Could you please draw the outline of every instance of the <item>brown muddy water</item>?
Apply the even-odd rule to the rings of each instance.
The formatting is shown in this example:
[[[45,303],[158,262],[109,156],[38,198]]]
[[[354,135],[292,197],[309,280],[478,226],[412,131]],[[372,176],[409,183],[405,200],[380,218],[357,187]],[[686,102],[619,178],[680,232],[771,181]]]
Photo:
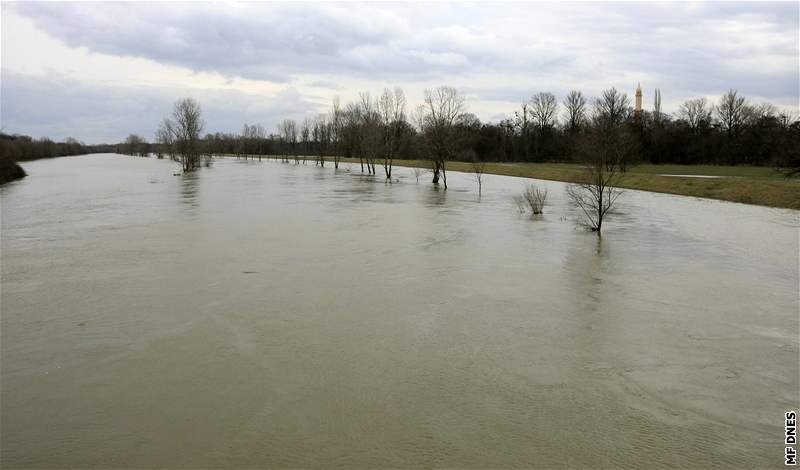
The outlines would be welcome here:
[[[551,192],[544,216],[534,220],[517,212],[511,200],[527,180],[486,175],[481,199],[468,175],[450,173],[447,193],[413,177],[410,168],[396,168],[400,182],[390,184],[351,172],[304,165],[219,160],[193,175],[175,176],[175,163],[109,154],[26,162],[27,178],[2,186],[2,242],[0,446],[2,467],[543,467],[548,468],[783,467],[783,413],[798,406],[798,212],[634,191],[625,192],[601,239],[577,227],[578,213],[567,201],[564,183],[536,181]]]

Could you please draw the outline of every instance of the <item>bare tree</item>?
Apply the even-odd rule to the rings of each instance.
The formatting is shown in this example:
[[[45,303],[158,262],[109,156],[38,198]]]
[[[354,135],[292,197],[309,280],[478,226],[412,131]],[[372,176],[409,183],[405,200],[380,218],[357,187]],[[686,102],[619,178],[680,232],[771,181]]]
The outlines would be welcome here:
[[[482,178],[485,172],[486,165],[485,162],[481,161],[476,158],[472,159],[471,169],[473,174],[473,178],[478,185],[479,191],[479,197],[482,192]]]
[[[630,104],[630,100],[627,94],[621,93],[615,88],[604,90],[600,98],[595,99],[594,108],[595,118],[608,123],[616,125],[620,123],[626,119],[629,113]]]
[[[548,149],[547,143],[552,136],[552,132],[557,122],[557,117],[558,103],[555,96],[551,93],[547,92],[541,92],[532,96],[531,101],[531,112],[536,131],[536,138],[534,141],[534,146],[535,156],[537,160],[541,159],[543,155]]]
[[[586,123],[586,99],[579,90],[571,90],[562,102],[565,109],[565,114],[566,126],[570,133],[574,133]]]
[[[780,113],[777,107],[776,107],[770,103],[764,102],[760,104],[752,105],[747,107],[745,120],[750,124],[753,125],[757,124],[760,119],[777,119]]]
[[[239,155],[244,155],[245,159],[249,158],[254,158],[253,155],[258,155],[259,160],[261,160],[261,155],[263,152],[263,143],[266,138],[266,130],[259,124],[249,125],[245,123],[241,134],[239,137],[238,149]]]
[[[522,156],[525,161],[529,160],[530,140],[530,136],[532,124],[531,108],[529,102],[522,102],[520,111],[515,111],[514,128],[519,132],[522,150]]]
[[[172,157],[174,154],[173,144],[174,140],[174,133],[172,129],[172,121],[166,118],[159,124],[155,137],[157,156],[159,159],[163,158],[163,153],[168,153]]]
[[[200,134],[204,126],[200,105],[194,99],[186,98],[175,103],[172,115],[172,121],[166,126],[172,133],[174,145],[177,152],[178,158],[184,172],[193,171],[201,166],[201,155]]]
[[[425,105],[419,104],[412,110],[410,122],[413,127],[412,132],[416,131],[414,135],[410,140],[409,148],[413,156],[419,161],[427,160],[433,165],[434,158],[430,157],[430,152],[428,143],[425,134],[427,127],[426,121],[427,114]],[[418,184],[420,177],[429,170],[416,166],[413,170]]]
[[[739,96],[736,90],[730,89],[727,93],[722,96],[714,109],[719,124],[729,137],[735,137],[742,126],[746,121],[748,113],[748,104],[746,100],[743,96]]]
[[[619,183],[624,173],[627,162],[635,158],[638,147],[635,139],[623,123],[616,120],[615,114],[608,109],[619,109],[618,105],[622,100],[615,98],[596,102],[594,121],[591,131],[585,135],[580,151],[585,170],[581,182],[568,186],[568,196],[584,213],[587,226],[599,235],[605,218],[621,193]],[[612,94],[606,91],[605,95],[611,98]]]
[[[340,105],[339,96],[333,98],[333,101],[329,119],[330,123],[330,140],[332,144],[333,150],[334,168],[338,170],[341,156],[344,123],[343,120],[343,114]],[[320,162],[324,167],[324,157]]]
[[[314,120],[312,130],[312,137],[314,142],[317,147],[318,155],[315,165],[318,165],[324,167],[324,155],[327,150],[331,140],[331,132],[332,126],[329,120],[329,116],[325,114],[319,114]]]
[[[360,118],[359,129],[359,154],[366,163],[368,174],[376,175],[375,161],[382,151],[384,141],[383,128],[380,115],[376,101],[372,100],[369,92],[363,92],[359,94],[358,111],[358,117]],[[363,162],[362,164],[362,173],[363,171]]]
[[[278,153],[281,157],[281,162],[286,162],[287,158],[286,156],[288,153],[286,140],[285,127],[286,119],[276,126],[276,136],[278,141],[279,147]]]
[[[556,98],[552,93],[546,92],[541,92],[534,95],[531,99],[531,113],[536,126],[540,131],[554,126],[556,122],[558,104]]]
[[[243,156],[245,160],[247,160],[250,152],[251,142],[251,133],[250,126],[246,123],[245,123],[239,136],[238,137],[237,148],[239,157]]]
[[[306,158],[309,153],[309,148],[311,129],[312,125],[311,122],[308,118],[304,118],[300,128],[300,135],[303,158],[303,164],[307,163],[306,162]]]
[[[250,127],[250,145],[251,147],[250,152],[258,155],[259,161],[260,161],[264,152],[264,142],[266,138],[266,130],[259,124],[255,124]]]
[[[441,86],[434,89],[425,91],[425,113],[422,119],[424,127],[424,132],[433,161],[433,183],[437,184],[441,173],[444,184],[444,188],[447,189],[446,169],[446,162],[452,158],[459,146],[459,135],[456,128],[456,123],[459,116],[465,112],[465,99],[454,87]]]
[[[278,129],[281,142],[284,147],[282,151],[283,159],[284,163],[289,161],[289,155],[293,155],[296,163],[299,163],[296,146],[298,137],[297,124],[294,120],[286,119],[279,124]]]
[[[678,116],[686,121],[690,129],[695,133],[697,132],[700,127],[709,124],[711,120],[712,110],[708,107],[707,98],[698,98],[685,101],[680,107],[678,112]]]
[[[386,179],[391,181],[392,166],[395,155],[399,152],[403,137],[409,128],[406,119],[406,101],[405,96],[401,88],[395,87],[393,91],[386,88],[378,101],[378,110],[383,129],[383,142],[384,162],[383,166],[385,171]]]
[[[591,230],[600,233],[604,219],[621,193],[617,186],[621,172],[607,171],[600,166],[594,166],[589,169],[588,177],[586,182],[573,184],[567,187],[568,196],[583,212],[586,218],[585,225]]]
[[[364,167],[364,159],[361,150],[361,113],[360,106],[356,103],[350,103],[347,104],[341,116],[340,140],[343,154],[351,158],[357,155],[360,161],[362,174]]]

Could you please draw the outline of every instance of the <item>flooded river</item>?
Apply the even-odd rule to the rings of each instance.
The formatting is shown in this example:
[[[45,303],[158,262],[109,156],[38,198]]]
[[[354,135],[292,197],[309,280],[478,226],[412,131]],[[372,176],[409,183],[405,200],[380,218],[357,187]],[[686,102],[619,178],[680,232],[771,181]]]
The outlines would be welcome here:
[[[570,206],[562,183],[536,181],[550,192],[542,218],[520,215],[511,201],[527,180],[486,174],[481,199],[469,175],[449,173],[446,193],[401,167],[395,184],[330,167],[222,159],[194,174],[177,176],[174,162],[112,155],[93,155],[24,163],[28,178],[2,186],[2,239],[0,452],[3,467],[546,467],[658,468],[663,467],[783,467],[783,413],[798,406],[798,212],[628,190],[619,200],[617,215],[605,222],[603,240],[577,226],[578,212]]]

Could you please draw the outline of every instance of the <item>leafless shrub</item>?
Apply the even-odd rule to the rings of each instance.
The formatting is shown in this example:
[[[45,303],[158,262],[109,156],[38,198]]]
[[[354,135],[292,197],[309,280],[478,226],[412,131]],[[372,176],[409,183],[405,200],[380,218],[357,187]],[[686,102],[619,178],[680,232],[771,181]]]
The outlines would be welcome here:
[[[548,193],[546,189],[541,189],[532,184],[527,186],[520,196],[516,196],[514,200],[521,214],[530,210],[532,214],[542,214]]]
[[[473,179],[475,180],[478,185],[479,191],[479,196],[482,191],[482,178],[485,171],[486,164],[484,162],[474,159],[471,167],[473,175]]]

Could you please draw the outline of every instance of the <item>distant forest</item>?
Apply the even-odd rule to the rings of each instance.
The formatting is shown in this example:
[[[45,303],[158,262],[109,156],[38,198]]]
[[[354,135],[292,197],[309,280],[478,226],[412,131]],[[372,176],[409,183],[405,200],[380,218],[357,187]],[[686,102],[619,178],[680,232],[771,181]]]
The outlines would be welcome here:
[[[63,142],[55,142],[47,138],[35,139],[29,136],[16,134],[11,135],[0,132],[0,184],[17,179],[25,177],[27,173],[15,162],[47,158],[105,152],[114,152],[117,148],[113,145],[86,145],[74,139],[70,138]]]
[[[25,135],[11,135],[0,132],[0,157],[14,161],[23,161],[47,158],[105,152],[115,152],[116,146],[112,145],[86,145],[74,139],[70,138],[63,142],[55,142],[47,138],[35,139]]]

